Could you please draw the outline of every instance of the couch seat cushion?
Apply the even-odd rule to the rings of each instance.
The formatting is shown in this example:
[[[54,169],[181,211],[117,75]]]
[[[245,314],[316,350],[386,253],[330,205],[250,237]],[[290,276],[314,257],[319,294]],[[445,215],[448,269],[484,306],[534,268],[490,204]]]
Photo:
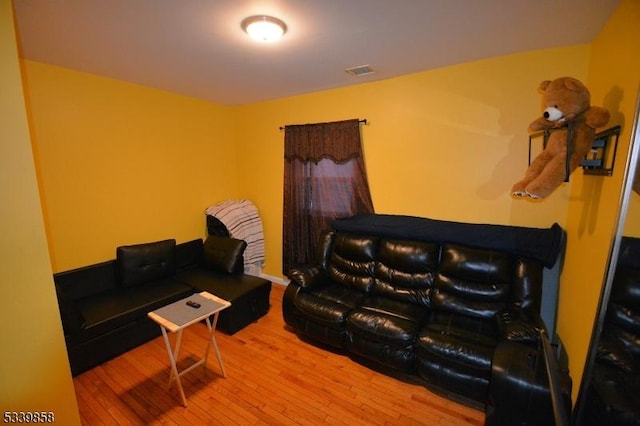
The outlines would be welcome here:
[[[301,293],[296,299],[294,303],[300,315],[310,321],[315,322],[334,329],[344,329],[347,317],[352,310],[364,300],[365,296],[362,292],[354,289],[350,289],[343,285],[339,284],[332,284],[318,291],[306,293]]]
[[[369,361],[385,367],[409,373],[415,370],[415,352],[414,345],[419,331],[429,311],[426,306],[413,304],[383,297],[370,297],[358,308],[351,312],[347,320],[347,348],[352,357],[363,358]]]
[[[362,337],[402,347],[413,344],[416,339],[419,330],[422,326],[423,322],[429,311],[425,306],[416,305],[382,297],[371,297],[366,300],[363,305],[351,312],[347,320],[347,329],[349,333],[357,334]]]
[[[87,340],[91,338],[111,331],[126,324],[146,318],[148,312],[178,300],[193,293],[193,289],[187,285],[171,278],[167,278],[149,283],[121,289],[116,289],[76,301],[76,305],[85,321],[85,330],[77,337],[81,340]]]
[[[250,275],[246,274],[229,274],[212,270],[208,268],[200,268],[200,267],[181,272],[176,275],[175,279],[185,283],[193,287],[198,291],[206,291],[231,302],[253,289],[270,283],[268,280]]]
[[[266,279],[246,274],[229,274],[215,271],[209,268],[200,267],[184,271],[177,275],[176,279],[186,283],[200,291],[206,291],[228,301],[232,304],[229,308],[221,311],[218,319],[217,328],[228,334],[232,334],[240,330],[249,324],[256,321],[267,313],[270,306],[270,300],[271,282]]]
[[[454,398],[461,401],[471,401],[481,404],[486,403],[493,355],[497,344],[497,327],[492,321],[479,318],[465,317],[454,313],[436,312],[430,318],[426,326],[420,331],[416,344],[416,365],[419,375],[431,386],[444,392]]]
[[[489,378],[493,354],[497,343],[497,327],[493,322],[477,318],[465,317],[451,313],[436,312],[432,316],[426,327],[419,333],[416,348],[418,357],[429,359],[435,363],[439,363],[460,373]]]

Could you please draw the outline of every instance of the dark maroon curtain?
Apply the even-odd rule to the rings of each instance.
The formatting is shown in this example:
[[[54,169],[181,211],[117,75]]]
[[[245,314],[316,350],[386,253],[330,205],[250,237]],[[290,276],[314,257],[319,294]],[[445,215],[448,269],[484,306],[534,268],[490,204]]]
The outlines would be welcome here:
[[[337,122],[285,126],[284,202],[283,217],[283,274],[287,276],[291,267],[310,263],[315,259],[318,240],[321,231],[328,228],[334,219],[347,217],[357,214],[374,212],[365,170],[360,133],[360,124],[358,119]]]

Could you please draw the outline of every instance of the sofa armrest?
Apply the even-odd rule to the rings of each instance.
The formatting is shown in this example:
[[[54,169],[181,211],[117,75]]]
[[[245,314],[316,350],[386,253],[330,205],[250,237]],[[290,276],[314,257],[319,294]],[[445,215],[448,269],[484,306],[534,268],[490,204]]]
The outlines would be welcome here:
[[[319,265],[311,265],[309,266],[295,267],[290,270],[289,278],[296,284],[302,288],[306,289],[310,289],[318,287],[327,280],[327,274]]]
[[[501,340],[536,345],[539,341],[539,334],[540,330],[545,330],[544,324],[539,314],[529,309],[523,309],[511,307],[501,311],[496,315],[499,333]]]
[[[544,353],[541,349],[528,345],[505,341],[498,344],[493,355],[486,410],[485,426],[520,425],[538,425],[569,424],[565,423],[555,422],[554,404],[552,400]],[[569,413],[571,409],[571,393],[572,381],[566,370],[562,369],[555,373],[559,382],[558,409],[560,413]]]

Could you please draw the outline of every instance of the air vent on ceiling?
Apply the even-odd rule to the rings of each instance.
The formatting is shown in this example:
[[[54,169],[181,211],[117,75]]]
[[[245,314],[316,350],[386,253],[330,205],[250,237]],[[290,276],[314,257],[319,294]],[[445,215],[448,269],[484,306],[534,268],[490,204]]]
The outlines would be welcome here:
[[[360,65],[362,66],[358,66],[346,69],[345,71],[349,74],[357,77],[369,75],[375,73],[375,72],[370,65]]]

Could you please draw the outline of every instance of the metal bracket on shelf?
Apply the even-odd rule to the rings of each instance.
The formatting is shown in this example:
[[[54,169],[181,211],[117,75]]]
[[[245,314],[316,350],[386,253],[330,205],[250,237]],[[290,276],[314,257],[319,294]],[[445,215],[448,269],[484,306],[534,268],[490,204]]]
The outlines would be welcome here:
[[[595,175],[612,176],[616,157],[618,142],[621,130],[621,126],[619,125],[600,132],[595,135],[593,146],[591,150],[586,157],[581,163],[585,175]]]
[[[616,157],[619,136],[621,131],[621,126],[619,125],[595,134],[594,141],[592,148],[580,164],[585,175],[612,176]],[[542,137],[542,149],[545,149],[551,132],[564,129],[550,129],[539,132],[533,133],[529,136],[529,153],[528,164],[531,165],[532,157],[532,148],[533,140]],[[570,159],[573,146],[573,127],[571,123],[567,127],[567,156],[565,164],[565,182],[569,182],[570,168]]]

